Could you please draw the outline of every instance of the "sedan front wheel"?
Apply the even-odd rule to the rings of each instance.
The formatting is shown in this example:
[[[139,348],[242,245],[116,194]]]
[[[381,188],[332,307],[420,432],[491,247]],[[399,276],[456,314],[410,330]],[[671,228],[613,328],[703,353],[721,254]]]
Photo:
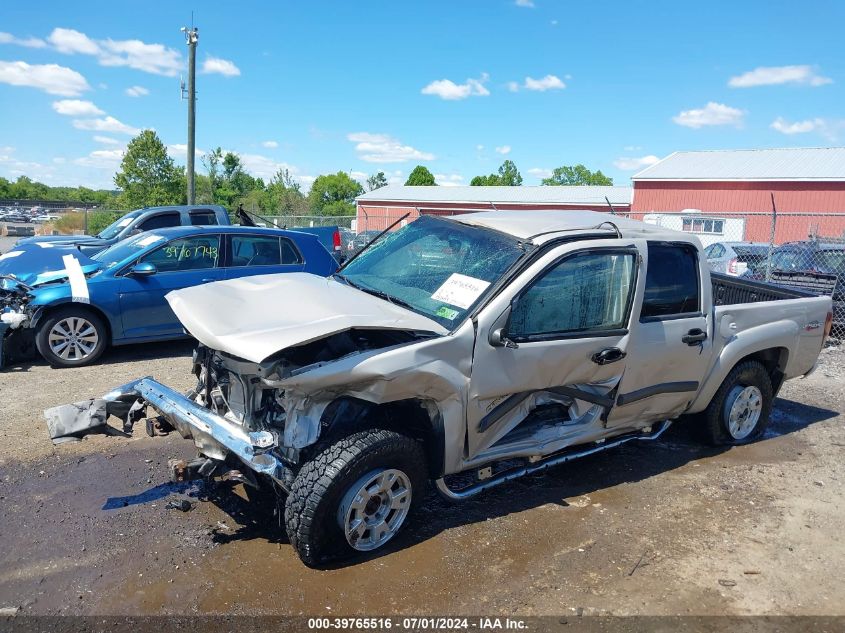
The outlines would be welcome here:
[[[95,362],[103,353],[107,344],[107,330],[101,318],[89,310],[72,306],[57,310],[45,318],[38,331],[36,338],[36,344],[40,353],[51,366],[60,368],[84,366]]]

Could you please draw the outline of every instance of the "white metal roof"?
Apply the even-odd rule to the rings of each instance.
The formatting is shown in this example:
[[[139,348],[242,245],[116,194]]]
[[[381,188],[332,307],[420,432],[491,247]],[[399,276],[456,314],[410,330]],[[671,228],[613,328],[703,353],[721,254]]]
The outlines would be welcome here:
[[[707,181],[743,180],[754,181],[845,181],[845,147],[823,147],[819,148],[798,148],[686,151],[676,152],[632,176],[633,181],[664,180]]]
[[[643,237],[651,239],[662,239],[693,242],[696,238],[689,234],[607,213],[584,210],[562,211],[507,211],[474,212],[448,218],[469,225],[485,227],[509,234],[521,239],[542,235],[532,241],[539,243],[554,237],[551,233],[586,231],[600,228],[609,230],[609,237],[613,236],[613,228],[604,223],[611,222],[616,226],[624,237]]]
[[[606,204],[605,197],[613,204],[628,205],[632,202],[632,188],[628,186],[426,186],[406,186],[392,185],[363,194],[356,199],[360,202],[385,201],[407,202],[478,203],[545,204],[591,205]]]

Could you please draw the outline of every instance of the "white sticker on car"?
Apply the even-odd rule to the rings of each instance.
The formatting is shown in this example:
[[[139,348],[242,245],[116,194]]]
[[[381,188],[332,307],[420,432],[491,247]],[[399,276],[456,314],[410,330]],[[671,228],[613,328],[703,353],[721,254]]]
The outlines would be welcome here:
[[[123,219],[119,222],[118,226],[122,228],[128,225],[132,222],[134,218],[128,217]]]
[[[73,255],[69,254],[62,257],[71,287],[72,302],[90,303],[89,292],[86,279],[79,261]]]
[[[475,301],[487,288],[490,284],[489,282],[457,273],[453,273],[436,291],[431,297],[432,299],[453,305],[465,309],[469,308]]]
[[[37,245],[42,248],[53,248],[54,245],[50,243],[40,242],[36,242]]]
[[[147,236],[137,242],[136,245],[139,246],[144,247],[164,239],[164,237],[162,236],[152,234],[152,235]]]
[[[14,251],[14,250],[1,255],[0,256],[0,261],[7,259],[10,259],[19,256],[23,254],[23,251]]]

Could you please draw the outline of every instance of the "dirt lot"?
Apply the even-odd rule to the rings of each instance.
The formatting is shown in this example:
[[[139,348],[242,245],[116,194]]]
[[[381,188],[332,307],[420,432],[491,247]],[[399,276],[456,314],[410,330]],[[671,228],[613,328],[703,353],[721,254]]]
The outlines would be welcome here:
[[[134,437],[90,436],[80,443],[51,446],[40,413],[46,407],[101,394],[118,384],[148,373],[180,389],[189,386],[189,346],[168,344],[111,352],[98,367],[54,371],[41,364],[22,366],[0,373],[0,456],[0,606],[36,614],[250,613],[327,615],[412,613],[455,614],[845,614],[845,546],[843,542],[845,475],[845,350],[825,350],[821,369],[808,379],[789,382],[782,391],[769,433],[757,444],[725,451],[701,448],[686,429],[676,424],[658,444],[631,444],[499,488],[462,505],[450,506],[433,495],[388,553],[343,567],[315,572],[303,566],[289,546],[273,512],[253,507],[236,494],[167,484],[167,458],[192,456],[191,444],[175,437],[148,439],[140,427]],[[189,513],[165,507],[172,499],[190,499]]]

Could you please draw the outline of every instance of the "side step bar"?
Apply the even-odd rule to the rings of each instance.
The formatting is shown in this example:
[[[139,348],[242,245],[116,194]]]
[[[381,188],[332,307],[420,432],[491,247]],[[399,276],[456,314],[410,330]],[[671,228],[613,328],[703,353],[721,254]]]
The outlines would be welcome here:
[[[545,469],[618,446],[632,440],[652,441],[660,437],[671,424],[671,420],[666,420],[655,430],[650,433],[643,433],[621,436],[613,440],[596,444],[589,448],[550,456],[543,460],[525,466],[503,471],[489,478],[458,490],[450,489],[443,478],[437,479],[435,483],[438,493],[449,501],[457,501],[466,499],[496,486]]]

